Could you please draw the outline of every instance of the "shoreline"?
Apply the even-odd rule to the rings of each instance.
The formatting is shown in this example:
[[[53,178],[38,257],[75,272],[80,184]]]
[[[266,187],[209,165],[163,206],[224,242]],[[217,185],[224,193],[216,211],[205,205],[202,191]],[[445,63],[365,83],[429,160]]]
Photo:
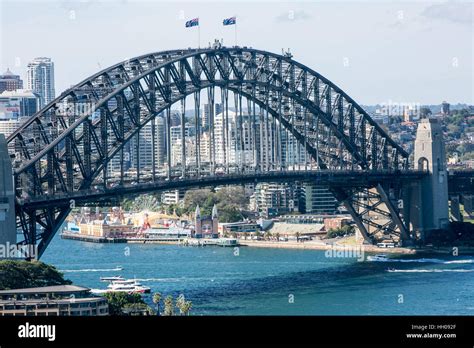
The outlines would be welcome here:
[[[267,248],[295,249],[308,250],[347,250],[348,248],[359,249],[363,248],[364,252],[369,253],[375,253],[407,255],[438,254],[446,254],[453,255],[454,247],[458,248],[458,254],[474,254],[474,246],[461,246],[441,247],[437,248],[431,247],[419,247],[421,248],[407,247],[381,248],[374,245],[356,244],[344,244],[332,243],[316,242],[312,241],[308,242],[285,242],[267,241],[239,240],[239,245],[241,246]]]
[[[239,246],[254,247],[267,248],[290,249],[313,250],[347,250],[348,248],[355,249],[362,249],[366,252],[370,253],[403,254],[416,254],[418,250],[407,248],[381,248],[372,245],[352,244],[344,244],[317,242],[310,241],[308,242],[287,242],[265,241],[258,241],[244,240],[239,242]]]
[[[433,247],[419,247],[421,248],[407,247],[381,248],[374,245],[359,244],[353,243],[343,243],[348,241],[344,239],[334,243],[328,243],[321,241],[307,241],[303,242],[289,241],[268,241],[244,240],[238,239],[236,246],[260,248],[288,249],[307,250],[334,250],[361,249],[365,252],[371,254],[378,254],[376,253],[399,255],[445,254],[453,255],[453,251],[456,246],[435,248]],[[119,243],[144,244],[183,245],[180,240],[167,239],[159,240],[134,239],[128,240],[124,238],[120,239],[116,239],[86,236],[82,236],[62,233],[61,237],[65,239],[87,242],[98,243]],[[474,246],[458,246],[458,254],[474,254]]]

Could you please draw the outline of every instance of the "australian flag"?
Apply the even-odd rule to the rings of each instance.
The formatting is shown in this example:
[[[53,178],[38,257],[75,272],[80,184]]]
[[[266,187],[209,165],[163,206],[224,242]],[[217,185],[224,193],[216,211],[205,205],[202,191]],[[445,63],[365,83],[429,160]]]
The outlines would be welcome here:
[[[236,24],[236,17],[234,16],[235,17],[231,17],[223,20],[223,24],[224,26],[228,25],[232,25]]]
[[[199,26],[199,18],[196,18],[192,19],[186,22],[185,25],[186,28],[190,27]]]

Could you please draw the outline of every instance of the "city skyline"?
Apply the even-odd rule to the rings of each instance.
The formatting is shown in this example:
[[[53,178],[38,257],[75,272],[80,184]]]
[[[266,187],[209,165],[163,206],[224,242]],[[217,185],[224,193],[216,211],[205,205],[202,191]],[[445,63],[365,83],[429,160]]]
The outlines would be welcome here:
[[[268,2],[249,5],[230,2],[215,5],[204,11],[201,3],[137,2],[74,2],[70,3],[55,1],[21,4],[5,0],[0,2],[2,47],[0,71],[9,69],[26,80],[26,64],[37,56],[50,56],[55,63],[57,94],[96,72],[125,59],[149,52],[180,47],[184,48],[197,46],[198,34],[196,28],[184,28],[185,20],[200,17],[200,35],[201,47],[205,47],[215,39],[224,39],[224,45],[234,45],[234,28],[222,27],[222,19],[237,15],[237,40],[239,45],[256,47],[277,53],[290,48],[295,59],[312,67],[340,87],[361,104],[379,104],[391,101],[427,104],[438,104],[445,99],[451,103],[473,103],[472,39],[472,15],[472,4],[460,3],[383,3],[365,7],[355,1],[342,8],[325,2],[292,4],[277,2],[268,7]],[[28,45],[23,45],[33,29],[43,40],[31,40]],[[62,31],[57,33],[54,25],[42,25],[53,22],[61,25]],[[308,33],[315,32],[312,40]],[[333,23],[345,23],[339,27]],[[73,38],[79,38],[76,45]],[[262,34],[255,35],[256,30]]]

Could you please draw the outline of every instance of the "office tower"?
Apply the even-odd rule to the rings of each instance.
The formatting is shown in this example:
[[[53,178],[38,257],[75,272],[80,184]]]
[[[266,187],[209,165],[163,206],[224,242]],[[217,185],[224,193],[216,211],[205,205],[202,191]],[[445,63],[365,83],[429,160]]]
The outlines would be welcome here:
[[[50,58],[40,57],[36,58],[29,63],[27,67],[27,88],[40,96],[40,108],[42,108],[50,102],[55,98],[54,71],[54,64]]]

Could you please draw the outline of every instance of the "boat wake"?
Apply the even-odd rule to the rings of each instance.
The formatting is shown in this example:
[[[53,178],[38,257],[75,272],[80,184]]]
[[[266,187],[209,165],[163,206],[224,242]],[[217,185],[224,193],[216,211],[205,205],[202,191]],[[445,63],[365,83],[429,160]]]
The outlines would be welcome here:
[[[474,263],[474,260],[470,259],[465,259],[467,260],[455,260],[443,262],[446,264],[467,264]]]
[[[376,258],[370,258],[372,259],[367,259],[367,261],[372,262],[391,262],[412,263],[444,263],[444,261],[440,259],[425,258],[415,259],[398,259],[384,258],[380,258],[374,259]]]
[[[433,273],[454,272],[462,273],[466,272],[474,272],[474,270],[458,269],[406,269],[408,270],[402,269],[388,269],[387,272],[402,273]]]
[[[122,271],[123,269],[123,267],[115,267],[117,268],[103,269],[85,269],[67,270],[61,270],[59,271],[65,273],[84,272],[111,272]]]
[[[380,258],[381,259],[367,259],[367,261],[372,262],[390,262],[411,263],[427,263],[448,264],[469,264],[474,263],[474,260],[472,259],[454,260],[448,261],[440,259],[431,258],[409,259],[394,259],[388,258],[384,259]]]

